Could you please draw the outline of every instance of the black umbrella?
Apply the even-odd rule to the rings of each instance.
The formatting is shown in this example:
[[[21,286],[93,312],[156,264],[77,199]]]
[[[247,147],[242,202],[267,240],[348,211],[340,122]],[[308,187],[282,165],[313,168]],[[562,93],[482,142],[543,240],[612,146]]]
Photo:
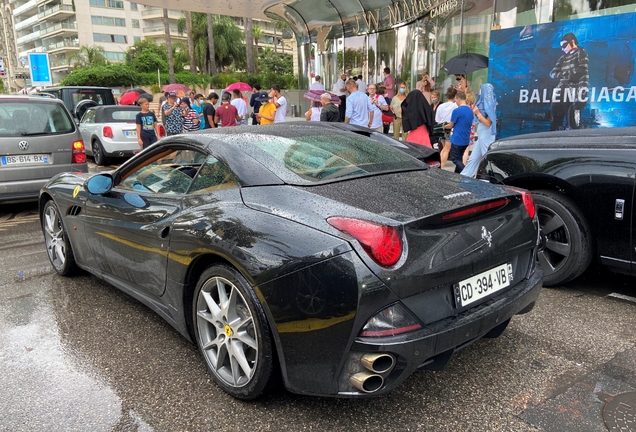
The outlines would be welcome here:
[[[125,90],[123,94],[125,94],[131,92],[135,92],[141,94],[146,93],[146,91],[140,88],[133,88],[131,89]]]
[[[153,95],[143,92],[145,93],[140,94],[139,98],[144,98],[151,102],[153,101]]]
[[[489,58],[483,55],[474,53],[465,53],[454,57],[449,60],[440,68],[448,74],[457,74],[466,75],[477,70],[489,67],[488,66]]]

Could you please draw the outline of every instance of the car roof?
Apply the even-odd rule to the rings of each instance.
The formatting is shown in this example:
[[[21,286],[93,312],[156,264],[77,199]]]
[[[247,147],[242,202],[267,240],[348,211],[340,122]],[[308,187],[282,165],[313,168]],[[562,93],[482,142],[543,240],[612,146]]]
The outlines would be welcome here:
[[[0,100],[12,100],[27,101],[31,101],[39,103],[49,103],[64,104],[61,100],[56,98],[44,97],[40,95],[0,95]]]
[[[90,86],[55,86],[53,87],[47,87],[40,90],[42,92],[51,91],[49,90],[69,89],[91,89],[108,90],[112,91],[112,88],[108,87]]]
[[[590,147],[588,148],[600,147],[607,148],[613,145],[619,145],[623,147],[632,145],[636,147],[636,127],[607,128],[597,128],[557,131],[543,132],[528,134],[523,134],[501,139],[492,144],[491,150],[520,148],[555,148]]]
[[[131,105],[98,105],[96,106],[92,106],[87,109],[98,111],[114,110],[121,111],[140,111],[142,107]]]

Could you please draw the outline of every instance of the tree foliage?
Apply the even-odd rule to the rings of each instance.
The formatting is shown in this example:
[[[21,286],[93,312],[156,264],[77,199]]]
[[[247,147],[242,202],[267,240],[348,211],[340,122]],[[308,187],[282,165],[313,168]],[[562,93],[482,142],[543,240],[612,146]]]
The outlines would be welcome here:
[[[213,32],[216,66],[220,68],[225,68],[231,65],[241,68],[245,66],[246,56],[245,46],[242,42],[244,39],[244,34],[231,18],[223,16],[213,18]],[[208,70],[209,51],[208,47],[207,22],[206,14],[202,13],[192,12],[192,34],[188,36],[193,39],[195,51],[195,58],[197,66],[200,70]],[[180,18],[177,23],[179,33],[182,34],[186,31],[186,23],[185,18]]]
[[[105,65],[98,65],[75,70],[62,80],[61,85],[69,86],[75,86],[79,85],[88,86],[102,86],[111,87],[137,85],[141,82],[141,76],[137,71],[126,65],[116,64],[107,64]]]
[[[75,69],[79,69],[96,65],[103,65],[107,63],[107,60],[105,56],[105,50],[102,46],[96,45],[82,45],[78,51],[67,58],[70,65],[74,66]]]
[[[293,75],[293,56],[288,54],[282,54],[276,55],[271,48],[266,48],[259,52],[256,65],[256,69],[258,73],[266,73],[270,72],[282,75]]]

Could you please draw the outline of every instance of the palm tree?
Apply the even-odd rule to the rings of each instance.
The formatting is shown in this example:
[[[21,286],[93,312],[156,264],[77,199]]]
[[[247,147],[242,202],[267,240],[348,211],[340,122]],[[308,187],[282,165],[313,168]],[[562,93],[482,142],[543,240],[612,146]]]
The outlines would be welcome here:
[[[252,31],[252,32],[254,43],[258,52],[258,46],[260,38],[263,36],[263,31],[261,27],[257,26],[253,26]]]
[[[245,38],[246,51],[247,69],[247,73],[255,73],[254,43],[253,26],[253,22],[251,18],[247,18],[244,20]]]
[[[213,28],[212,14],[206,14],[206,18],[208,42],[209,51],[208,55],[209,73],[211,76],[217,73],[216,67],[214,43]]]
[[[284,22],[278,20],[275,24],[275,28],[281,30],[281,46],[282,54],[285,54],[285,45],[283,37],[284,30],[289,28],[288,24]],[[274,43],[276,47],[277,42],[276,39]]]
[[[173,56],[172,45],[168,16],[168,10],[163,8],[163,21],[164,27],[166,48],[168,57],[169,79],[170,83],[175,83],[174,61]]]
[[[274,54],[277,55],[277,42],[276,44],[277,38],[277,26],[278,28],[277,21],[274,26],[274,33],[273,40],[274,50]]]
[[[222,68],[234,64],[244,67],[246,56],[245,44],[241,43],[244,39],[244,34],[231,18],[223,16],[213,19],[214,57],[216,68]],[[192,12],[192,32],[190,36],[194,42],[196,63],[200,70],[205,70],[210,58],[210,51],[208,35],[207,18],[205,13]],[[178,33],[183,34],[186,30],[185,18],[182,18],[177,21]]]
[[[190,59],[190,72],[197,73],[197,67],[196,63],[195,54],[194,42],[191,36],[192,34],[192,17],[190,11],[186,11],[185,13],[186,29],[188,37],[187,38],[188,48],[188,52]]]
[[[82,45],[78,51],[72,55],[68,57],[68,64],[73,65],[75,69],[78,69],[90,66],[102,64],[106,64],[107,62],[105,55],[105,51],[103,47],[98,45]]]

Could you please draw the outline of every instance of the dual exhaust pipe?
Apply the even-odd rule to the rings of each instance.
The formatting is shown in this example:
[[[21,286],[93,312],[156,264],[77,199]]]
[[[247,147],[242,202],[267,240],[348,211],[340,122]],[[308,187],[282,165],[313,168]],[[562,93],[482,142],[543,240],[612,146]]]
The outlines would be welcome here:
[[[384,379],[383,374],[391,370],[395,364],[395,360],[394,357],[388,354],[377,353],[373,354],[365,354],[361,360],[362,365],[368,370],[357,373],[350,377],[349,381],[352,386],[361,391],[367,393],[373,393],[379,390],[384,384]]]

